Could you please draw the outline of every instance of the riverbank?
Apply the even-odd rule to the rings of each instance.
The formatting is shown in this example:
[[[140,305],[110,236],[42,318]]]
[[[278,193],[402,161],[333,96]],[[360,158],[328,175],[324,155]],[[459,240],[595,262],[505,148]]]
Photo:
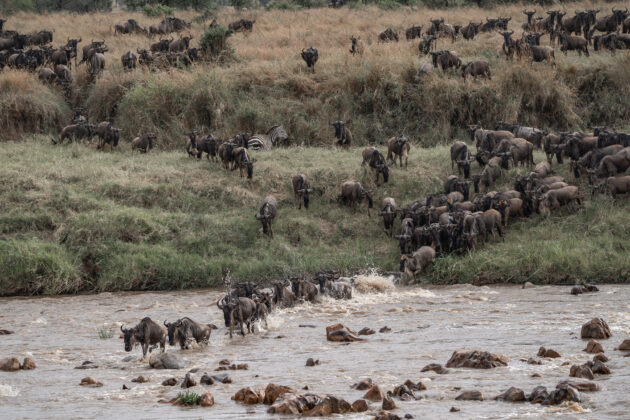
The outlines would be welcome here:
[[[385,236],[377,209],[383,197],[392,196],[402,205],[442,189],[442,180],[451,172],[447,146],[411,150],[408,169],[392,168],[389,182],[374,190],[375,207],[369,219],[364,209],[356,213],[335,203],[341,182],[352,179],[361,181],[369,188],[375,188],[372,175],[361,168],[361,149],[293,148],[254,153],[254,180],[247,181],[234,172],[226,172],[216,163],[188,158],[184,150],[132,155],[128,143],[113,152],[101,152],[84,145],[53,146],[48,137],[35,137],[24,141],[3,143],[0,153],[0,295],[54,294],[133,290],[171,290],[219,286],[223,268],[229,268],[235,281],[261,281],[310,274],[327,268],[351,272],[373,268],[389,271],[397,271],[399,258],[398,242]],[[420,277],[423,283],[557,282],[626,282],[629,276],[630,218],[628,197],[615,200],[603,195],[595,201],[588,200],[582,209],[565,208],[546,219],[537,215],[511,223],[504,241],[489,242],[474,253],[438,258],[432,268]],[[280,200],[272,241],[264,237],[255,216],[263,197],[272,193]],[[308,212],[294,207],[290,179],[300,171],[310,179],[315,192]],[[508,182],[525,169],[511,169],[497,184],[496,190],[510,189]],[[555,170],[571,180],[567,164]],[[541,161],[543,155],[536,152],[535,161]]]

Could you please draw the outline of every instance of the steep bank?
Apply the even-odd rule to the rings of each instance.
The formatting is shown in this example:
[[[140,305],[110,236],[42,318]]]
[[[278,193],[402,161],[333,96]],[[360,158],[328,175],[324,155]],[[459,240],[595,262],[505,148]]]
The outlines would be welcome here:
[[[369,219],[364,209],[354,214],[335,202],[341,181],[356,179],[375,189],[372,177],[360,167],[360,147],[344,151],[325,148],[276,149],[270,153],[257,153],[253,181],[239,178],[238,171],[227,173],[217,164],[188,158],[183,150],[132,155],[126,143],[114,152],[99,152],[85,145],[51,146],[49,138],[37,137],[20,142],[4,142],[0,151],[0,295],[50,294],[123,290],[163,290],[218,286],[223,268],[230,268],[236,280],[262,280],[303,274],[331,268],[352,271],[373,267],[389,271],[398,270],[398,243],[385,236],[377,207],[384,196],[393,196],[401,205],[441,189],[441,181],[450,171],[448,147],[412,148],[408,170],[393,169],[389,183],[374,190],[375,207]],[[490,242],[474,253],[440,258],[421,281],[438,283],[471,282],[551,282],[580,280],[623,283],[629,278],[630,218],[628,197],[621,197],[615,202],[606,196],[586,203],[583,209],[565,209],[546,219],[536,216],[511,223],[505,241]],[[274,224],[274,240],[264,238],[255,215],[264,196],[272,192],[279,200],[279,214]],[[311,209],[298,211],[294,206],[289,178],[299,171],[309,176],[315,190]],[[518,171],[512,168],[496,187],[503,190]],[[570,180],[566,165],[555,169]]]

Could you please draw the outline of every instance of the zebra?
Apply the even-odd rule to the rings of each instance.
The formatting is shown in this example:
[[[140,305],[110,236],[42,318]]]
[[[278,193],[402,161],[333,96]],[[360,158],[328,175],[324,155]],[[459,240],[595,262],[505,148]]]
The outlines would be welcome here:
[[[268,130],[266,134],[255,134],[250,137],[248,144],[249,148],[256,150],[269,150],[275,145],[281,143],[286,144],[288,137],[287,133],[282,125],[275,125]]]

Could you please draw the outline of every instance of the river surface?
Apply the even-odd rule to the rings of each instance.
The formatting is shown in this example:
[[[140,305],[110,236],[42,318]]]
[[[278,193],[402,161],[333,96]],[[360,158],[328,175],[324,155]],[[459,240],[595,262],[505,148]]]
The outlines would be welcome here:
[[[248,336],[228,339],[221,314],[214,304],[222,293],[216,290],[110,294],[62,297],[0,299],[0,328],[14,330],[16,334],[0,336],[0,356],[32,357],[38,365],[34,371],[0,372],[0,418],[115,418],[119,419],[162,418],[270,418],[264,405],[245,406],[230,399],[240,388],[262,386],[270,382],[300,389],[307,384],[311,392],[336,395],[353,402],[365,393],[351,389],[352,384],[370,376],[385,392],[409,379],[423,382],[427,388],[420,401],[404,402],[396,399],[397,415],[412,414],[417,418],[461,419],[548,418],[586,419],[629,418],[630,358],[613,349],[630,335],[630,286],[604,285],[599,293],[571,296],[568,287],[545,286],[528,289],[517,287],[479,287],[471,286],[395,288],[383,278],[367,276],[358,280],[364,292],[355,290],[351,301],[336,301],[325,297],[319,304],[303,304],[274,312],[269,321],[269,328]],[[539,384],[551,389],[568,377],[569,366],[562,363],[583,363],[593,357],[583,351],[587,342],[579,338],[581,325],[594,317],[603,317],[610,326],[614,337],[602,341],[612,375],[596,376],[601,392],[581,393],[584,402],[553,407],[496,401],[492,398],[513,385],[528,393]],[[146,315],[159,322],[185,316],[218,326],[207,348],[186,350],[168,346],[167,351],[180,354],[189,364],[180,371],[153,370],[142,360],[140,347],[127,354],[119,335],[120,324],[133,325]],[[193,387],[194,392],[212,391],[217,404],[210,408],[184,408],[157,402],[175,397],[181,388],[161,386],[162,380],[174,376],[181,378],[191,368],[200,368],[194,375],[198,382],[203,372],[213,374],[222,359],[249,364],[249,370],[227,371],[234,383]],[[509,366],[490,370],[452,369],[445,375],[419,371],[428,363],[445,363],[455,349],[475,347],[510,357]],[[340,322],[357,331],[368,326],[378,332],[361,341],[348,344],[325,341],[325,326]],[[543,365],[530,365],[521,360],[536,356],[539,346],[556,349],[563,357],[545,360]],[[485,401],[454,401],[461,390],[481,390]],[[337,415],[348,419],[371,418],[381,405],[371,402],[369,413]],[[79,381],[89,375],[105,383],[101,388],[80,387]],[[86,371],[73,369],[87,359],[100,366]],[[116,332],[112,338],[99,338],[98,330],[111,328]],[[139,375],[149,376],[150,382],[139,385],[130,381]],[[305,368],[307,358],[320,359],[321,365]],[[378,333],[383,325],[393,329],[388,333]],[[462,411],[455,413],[448,412],[453,405]],[[365,290],[371,284],[378,286],[378,290]],[[133,361],[122,361],[130,355],[136,356]],[[123,391],[123,383],[132,389]]]

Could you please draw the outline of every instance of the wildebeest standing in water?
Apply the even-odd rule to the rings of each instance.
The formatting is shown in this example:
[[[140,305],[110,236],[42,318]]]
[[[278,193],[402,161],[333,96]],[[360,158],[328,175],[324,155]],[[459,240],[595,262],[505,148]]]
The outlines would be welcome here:
[[[252,331],[251,323],[256,312],[256,304],[252,299],[245,297],[234,297],[228,294],[217,302],[217,306],[223,313],[226,327],[229,327],[229,334],[231,339],[233,335],[233,331],[235,326],[239,327],[243,336],[245,335],[244,327],[246,324],[248,332]]]
[[[167,330],[153,321],[148,317],[144,317],[135,327],[129,328],[124,328],[121,324],[121,330],[124,335],[124,339],[125,351],[130,352],[135,345],[139,344],[142,346],[143,358],[145,357],[150,346],[160,345],[161,351],[164,352],[166,347]]]
[[[356,208],[356,204],[366,202],[368,209],[368,215],[370,218],[370,210],[373,206],[373,202],[371,192],[365,190],[360,182],[352,181],[345,181],[341,187],[341,194],[337,198],[342,204],[351,206],[354,211]]]
[[[315,72],[315,68],[314,67],[318,59],[318,50],[316,49],[311,46],[307,49],[302,49],[301,54],[302,59],[306,62],[308,68],[312,69],[313,74]]]
[[[179,344],[182,350],[187,347],[189,341],[195,340],[199,344],[208,345],[212,329],[218,329],[214,324],[200,324],[187,317],[185,317],[171,323],[164,321],[164,325],[167,329],[168,335],[169,345],[173,346]]]
[[[335,128],[335,138],[337,139],[336,144],[338,146],[349,147],[352,142],[352,134],[350,130],[345,126],[351,123],[351,118],[346,121],[338,120],[330,124],[332,126]]]
[[[265,197],[265,198],[259,212],[256,216],[257,219],[261,221],[263,233],[273,238],[272,223],[276,215],[277,211],[277,201],[274,196],[270,196]]]
[[[391,161],[395,164],[397,156],[399,159],[399,166],[402,167],[403,158],[405,162],[405,168],[407,168],[408,160],[408,156],[410,149],[410,145],[408,137],[404,136],[399,136],[397,137],[392,137],[387,141],[388,145],[387,161]]]
[[[292,179],[292,184],[295,198],[297,202],[298,209],[301,209],[303,203],[306,210],[309,206],[310,194],[312,190],[309,182],[304,174],[296,174]]]

